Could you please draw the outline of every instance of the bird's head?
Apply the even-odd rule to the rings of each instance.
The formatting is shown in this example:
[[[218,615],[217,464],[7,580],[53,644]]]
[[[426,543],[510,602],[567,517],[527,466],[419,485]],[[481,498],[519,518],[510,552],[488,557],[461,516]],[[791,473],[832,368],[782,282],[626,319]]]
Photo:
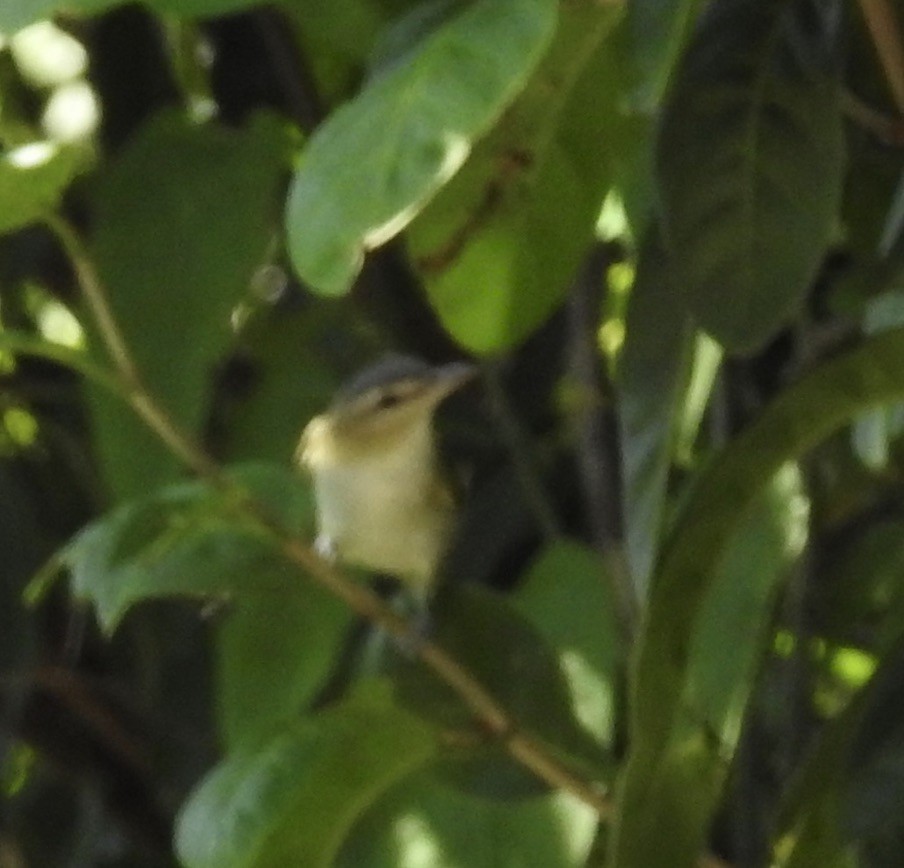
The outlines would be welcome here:
[[[434,412],[444,399],[476,376],[476,366],[461,362],[434,366],[413,357],[392,355],[383,358],[354,377],[340,389],[328,410],[311,421],[305,430],[299,448],[298,458],[311,468],[344,460],[351,460],[384,453],[405,446],[417,432],[429,430]]]

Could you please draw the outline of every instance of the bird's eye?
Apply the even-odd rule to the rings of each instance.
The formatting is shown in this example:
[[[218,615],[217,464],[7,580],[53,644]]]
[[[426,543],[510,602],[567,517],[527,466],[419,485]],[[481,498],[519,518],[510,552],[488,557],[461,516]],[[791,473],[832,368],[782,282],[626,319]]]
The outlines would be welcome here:
[[[400,396],[394,392],[388,391],[380,394],[376,402],[376,409],[388,409],[398,405],[401,400]]]

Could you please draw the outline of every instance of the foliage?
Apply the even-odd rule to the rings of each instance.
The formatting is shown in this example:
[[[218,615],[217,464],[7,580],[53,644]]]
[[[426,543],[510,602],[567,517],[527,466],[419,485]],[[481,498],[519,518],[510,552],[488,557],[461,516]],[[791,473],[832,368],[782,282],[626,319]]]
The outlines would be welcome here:
[[[108,0],[15,0],[0,7],[0,682],[0,864],[139,866],[491,866],[897,865],[904,836],[900,675],[904,637],[902,461],[904,242],[904,11],[887,0],[845,5],[838,0],[344,0],[254,5],[246,0],[148,0],[142,8]],[[439,361],[467,355],[482,366],[481,386],[454,396],[437,413],[442,451],[464,479],[461,512],[426,636],[411,634],[393,584],[374,595],[369,578],[325,564],[309,546],[316,518],[310,481],[292,464],[300,431],[348,375],[389,347]]]

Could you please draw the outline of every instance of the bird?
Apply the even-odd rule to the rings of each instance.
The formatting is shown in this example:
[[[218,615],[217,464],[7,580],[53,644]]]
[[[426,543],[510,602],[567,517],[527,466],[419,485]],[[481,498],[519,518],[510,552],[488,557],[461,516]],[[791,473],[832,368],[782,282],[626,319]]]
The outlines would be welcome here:
[[[436,583],[439,567],[455,524],[456,502],[453,486],[441,462],[434,427],[434,415],[441,402],[477,376],[477,366],[462,361],[435,366],[413,356],[389,354],[360,372],[338,390],[329,408],[306,424],[296,450],[296,460],[313,478],[317,533],[315,548],[325,558],[390,576],[409,589],[418,605],[426,606]]]

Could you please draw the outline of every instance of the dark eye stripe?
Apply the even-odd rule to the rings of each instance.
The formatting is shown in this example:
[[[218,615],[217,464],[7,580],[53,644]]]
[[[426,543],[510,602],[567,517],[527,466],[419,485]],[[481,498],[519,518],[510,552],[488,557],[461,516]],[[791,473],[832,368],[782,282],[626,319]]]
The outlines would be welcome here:
[[[385,392],[380,395],[376,403],[376,407],[379,409],[387,409],[396,406],[401,402],[401,398],[397,393],[391,392]]]

